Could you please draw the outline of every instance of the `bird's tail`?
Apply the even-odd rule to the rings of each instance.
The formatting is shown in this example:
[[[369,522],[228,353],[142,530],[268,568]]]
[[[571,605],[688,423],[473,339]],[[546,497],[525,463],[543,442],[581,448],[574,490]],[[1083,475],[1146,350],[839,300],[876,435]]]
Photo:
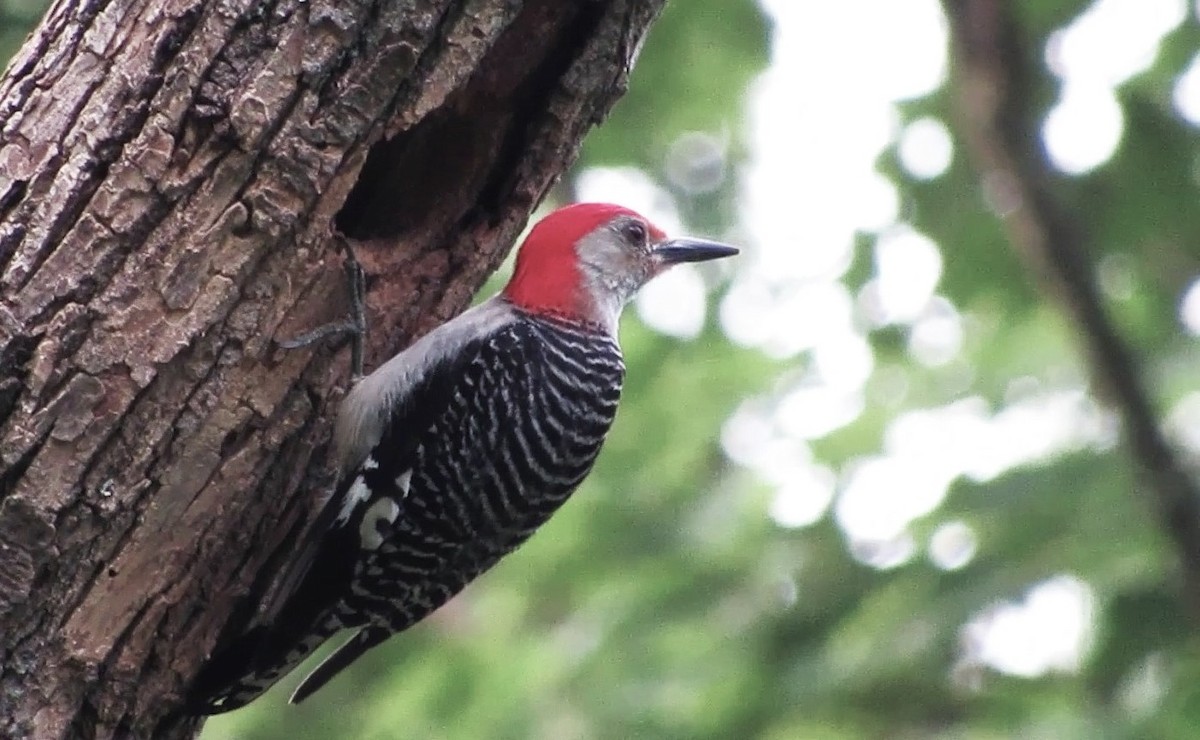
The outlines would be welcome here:
[[[331,527],[340,507],[341,494],[329,498],[306,534],[298,538],[298,551],[289,551],[290,564],[274,584],[257,615],[260,625],[245,632],[228,644],[220,646],[193,683],[187,707],[192,714],[209,715],[234,710],[257,698],[311,654],[322,643],[342,628],[362,626],[361,616],[347,611],[341,600],[342,591],[353,578],[358,549],[345,533]]]
[[[282,635],[265,626],[259,626],[241,635],[216,653],[206,664],[192,685],[188,703],[190,713],[197,715],[210,715],[228,712],[246,705],[264,693],[311,654],[319,645],[346,624],[332,613],[298,639],[290,639],[291,635]]]
[[[322,687],[331,679],[369,649],[384,641],[390,634],[388,630],[377,626],[369,626],[361,629],[351,638],[340,646],[305,677],[291,696],[290,703],[297,704]]]

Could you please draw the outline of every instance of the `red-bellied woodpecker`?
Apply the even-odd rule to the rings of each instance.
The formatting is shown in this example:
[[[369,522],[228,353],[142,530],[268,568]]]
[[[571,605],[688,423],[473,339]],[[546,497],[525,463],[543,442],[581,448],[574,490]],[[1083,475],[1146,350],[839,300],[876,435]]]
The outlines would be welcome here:
[[[528,538],[556,510],[589,473],[616,412],[625,368],[615,335],[622,306],[649,280],[675,263],[711,260],[738,252],[720,243],[688,238],[671,239],[632,210],[609,204],[577,204],[556,211],[537,224],[519,250],[514,275],[501,293],[429,333],[356,384],[342,404],[334,435],[341,481],[316,523],[311,556],[273,621],[250,630],[213,657],[194,686],[194,712],[217,713],[237,708],[257,697],[331,635],[345,627],[358,630],[300,684],[291,701],[303,700],[370,648],[421,620]]]

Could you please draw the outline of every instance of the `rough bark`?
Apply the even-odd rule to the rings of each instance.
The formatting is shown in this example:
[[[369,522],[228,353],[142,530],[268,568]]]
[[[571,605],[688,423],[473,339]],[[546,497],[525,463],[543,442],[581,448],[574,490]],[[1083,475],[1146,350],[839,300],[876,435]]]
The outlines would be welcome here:
[[[369,366],[461,309],[506,252],[531,211],[576,152],[580,139],[619,96],[642,36],[664,0],[59,0],[0,79],[0,688],[0,737],[190,737],[196,722],[176,713],[185,688],[241,604],[254,604],[323,489],[328,422],[347,373],[344,345],[283,352],[272,343],[339,317],[346,307],[339,250],[351,245],[368,273]]]
[[[1055,197],[1052,172],[1038,143],[1030,53],[1022,44],[1014,8],[1005,0],[942,0],[952,31],[954,58],[954,84],[965,142],[982,180],[1007,204],[1001,215],[1011,246],[1076,328],[1099,392],[1121,416],[1127,444],[1140,474],[1140,491],[1159,519],[1179,558],[1183,597],[1196,620],[1200,622],[1200,483],[1162,432],[1135,353],[1109,316],[1096,283],[1085,221]]]

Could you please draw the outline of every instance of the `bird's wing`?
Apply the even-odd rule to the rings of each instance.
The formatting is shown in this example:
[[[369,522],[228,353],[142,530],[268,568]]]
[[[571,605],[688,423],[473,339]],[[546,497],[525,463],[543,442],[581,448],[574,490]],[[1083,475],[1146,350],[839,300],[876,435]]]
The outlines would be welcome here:
[[[434,365],[415,383],[405,388],[394,401],[389,417],[384,420],[384,440],[376,440],[363,460],[341,477],[333,493],[324,504],[301,543],[302,551],[291,554],[292,566],[278,590],[279,596],[262,617],[265,622],[312,623],[323,609],[336,602],[351,579],[364,550],[364,522],[372,508],[383,498],[403,498],[403,473],[411,468],[416,457],[418,438],[430,427],[453,393],[454,382],[479,351],[477,346],[466,346],[464,351],[442,359]]]
[[[385,421],[385,437],[358,466],[342,478],[334,493],[324,505],[306,538],[304,551],[296,555],[296,575],[288,575],[295,587],[288,591],[270,618],[271,643],[278,647],[266,651],[271,654],[294,646],[346,593],[354,577],[356,567],[368,552],[378,546],[373,514],[381,503],[397,507],[406,492],[402,487],[406,483],[405,472],[411,469],[416,458],[418,438],[430,427],[449,401],[456,381],[478,352],[478,346],[467,346],[464,351],[443,359],[410,388],[393,408],[390,418]],[[331,626],[330,634],[341,626],[357,626],[352,624]]]
[[[373,503],[392,493],[381,487],[373,494],[360,497],[354,486],[363,487],[363,476],[372,474],[370,457],[344,477],[324,504],[310,528],[299,534],[289,568],[272,588],[272,603],[264,607],[246,630],[219,646],[193,683],[189,701],[195,714],[213,714],[233,710],[255,699],[307,657],[324,640],[342,628],[353,626],[330,612],[348,590],[364,551],[361,524]],[[395,445],[388,465],[410,466],[416,450],[415,440],[428,425],[432,415],[449,391],[440,379],[453,373],[459,358],[449,359],[410,391],[411,401],[398,405],[389,424],[390,429],[412,428],[412,435],[390,435]],[[332,676],[334,665],[324,666],[328,676]]]
[[[263,611],[261,621],[268,624],[314,622],[323,609],[336,602],[353,576],[355,565],[363,555],[365,536],[375,535],[372,522],[363,523],[382,498],[403,498],[419,440],[448,405],[465,368],[475,360],[487,339],[515,318],[509,303],[492,298],[433,330],[360,381],[345,397],[337,421],[334,442],[341,466],[341,478],[302,539],[299,552],[292,552],[289,559],[293,564],[276,589],[277,595]]]
[[[249,628],[219,648],[193,684],[192,703],[197,714],[229,711],[253,700],[302,661],[321,642],[342,627],[351,626],[328,612],[345,595],[364,552],[364,536],[372,532],[362,524],[379,501],[402,496],[403,471],[411,468],[417,452],[417,440],[429,428],[448,403],[463,369],[475,359],[491,331],[504,324],[504,315],[491,308],[496,317],[463,326],[443,325],[388,363],[393,371],[400,370],[396,377],[370,375],[362,381],[385,385],[387,407],[372,440],[354,442],[367,448],[366,456],[344,475],[288,558],[293,564],[275,584],[271,603],[258,611]]]

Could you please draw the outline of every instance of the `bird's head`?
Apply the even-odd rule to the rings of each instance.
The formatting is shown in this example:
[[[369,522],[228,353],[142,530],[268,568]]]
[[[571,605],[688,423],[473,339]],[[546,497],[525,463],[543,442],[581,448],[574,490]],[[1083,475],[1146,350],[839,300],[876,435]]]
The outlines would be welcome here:
[[[711,241],[684,237],[671,239],[662,231],[636,212],[618,205],[594,203],[580,203],[558,209],[536,224],[518,251],[515,272],[502,294],[513,304],[529,312],[597,324],[614,332],[621,309],[646,282],[675,264],[710,260],[737,254],[737,248]]]

